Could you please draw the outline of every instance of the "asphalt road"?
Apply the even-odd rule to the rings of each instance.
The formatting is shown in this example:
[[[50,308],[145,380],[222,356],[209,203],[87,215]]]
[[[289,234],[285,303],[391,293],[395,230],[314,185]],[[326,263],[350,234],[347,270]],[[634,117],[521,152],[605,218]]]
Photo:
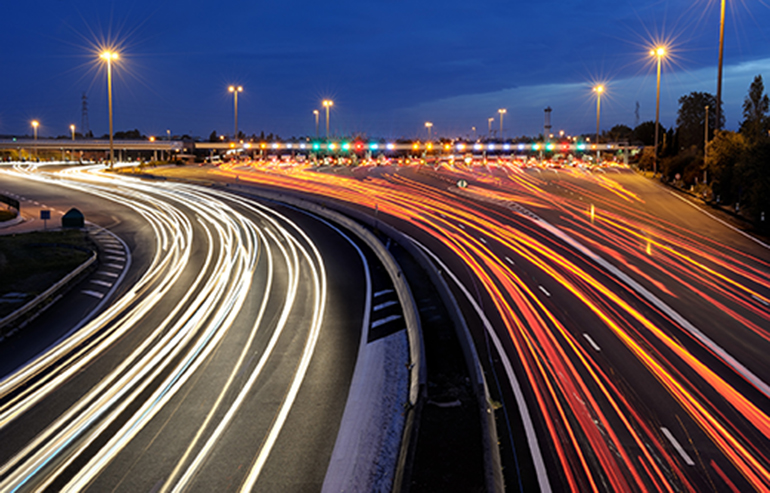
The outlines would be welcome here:
[[[77,197],[88,219],[120,231],[134,259],[130,272],[105,309],[72,337],[0,383],[0,490],[41,491],[68,488],[102,491],[172,490],[227,491],[253,487],[261,491],[318,491],[323,481],[345,403],[359,340],[366,296],[364,264],[351,242],[329,226],[293,209],[280,210],[207,188],[161,181],[151,182],[79,175],[67,183],[31,183],[22,193],[51,202],[71,193],[57,189],[65,184]],[[108,209],[96,199],[80,199],[83,191],[119,205]],[[56,331],[68,331],[63,320]]]
[[[424,245],[456,292],[473,333],[494,395],[502,404],[497,414],[506,485],[511,491],[649,491],[741,491],[770,489],[770,373],[766,357],[770,335],[770,257],[767,246],[742,234],[666,189],[621,167],[596,170],[499,167],[373,167],[315,172],[261,165],[254,167],[221,167],[215,174],[266,187],[279,187],[320,196],[325,203],[341,201],[366,210],[408,234]],[[459,179],[467,180],[468,188],[457,188]]]

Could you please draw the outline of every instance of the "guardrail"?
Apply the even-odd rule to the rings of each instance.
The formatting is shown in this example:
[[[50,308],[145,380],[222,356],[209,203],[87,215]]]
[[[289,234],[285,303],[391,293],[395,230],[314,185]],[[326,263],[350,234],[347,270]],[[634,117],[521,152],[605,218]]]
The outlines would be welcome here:
[[[0,320],[0,331],[38,307],[45,302],[74,279],[87,269],[97,260],[98,254],[92,250],[92,256],[63,278],[45,291],[15,311]]]

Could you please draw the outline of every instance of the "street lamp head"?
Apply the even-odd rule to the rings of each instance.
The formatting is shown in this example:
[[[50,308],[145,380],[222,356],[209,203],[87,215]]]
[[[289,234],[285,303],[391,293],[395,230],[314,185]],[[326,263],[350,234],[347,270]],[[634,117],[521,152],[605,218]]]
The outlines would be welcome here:
[[[498,113],[503,114],[507,113],[507,109],[498,109]]]
[[[234,86],[230,85],[228,89],[229,91],[234,93],[237,92],[243,92],[243,90],[242,86]]]
[[[333,106],[333,101],[331,100],[323,100],[322,105],[327,108]]]
[[[112,60],[116,60],[120,57],[119,56],[117,52],[106,50],[108,51],[104,51],[100,54],[100,58],[110,61]]]
[[[598,94],[602,94],[604,92],[605,88],[603,85],[598,85],[594,87],[594,91]]]
[[[425,122],[425,127],[427,128],[431,128],[433,125],[433,123],[431,122]]]
[[[656,56],[660,58],[664,57],[667,53],[666,54],[666,49],[664,46],[660,46],[650,51],[650,55],[652,56]]]
[[[33,120],[31,123],[31,125],[35,128],[37,128],[39,126],[39,122],[37,120]]]
[[[313,114],[317,116],[319,115],[319,110],[315,109],[314,111],[313,109]]]
[[[75,129],[75,125],[73,124],[72,123],[69,127],[71,131],[74,131]]]

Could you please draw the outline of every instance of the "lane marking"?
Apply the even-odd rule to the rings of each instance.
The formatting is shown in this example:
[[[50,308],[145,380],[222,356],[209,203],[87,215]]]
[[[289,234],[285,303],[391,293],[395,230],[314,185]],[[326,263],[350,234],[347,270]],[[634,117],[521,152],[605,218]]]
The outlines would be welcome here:
[[[754,294],[752,294],[752,298],[765,306],[770,306],[770,304],[766,301],[765,300],[758,297]]]
[[[383,295],[392,293],[395,291],[392,289],[386,289],[384,290],[379,291],[375,293],[374,293],[373,297],[375,297],[375,298]]]
[[[117,278],[119,274],[117,273],[110,272],[104,271],[99,271],[95,274],[100,275],[102,275],[110,277]]]
[[[107,255],[105,258],[109,260],[116,261],[125,261],[125,257],[123,256]]]
[[[600,348],[596,343],[587,333],[583,333],[584,338],[588,341],[591,346],[598,352],[602,350]]]
[[[677,451],[683,459],[688,466],[694,466],[695,464],[688,454],[686,452],[672,434],[666,427],[661,427],[661,430],[666,437],[672,444]]]
[[[102,293],[90,290],[82,290],[81,293],[94,297],[98,299],[102,299],[105,295]]]
[[[506,256],[505,258],[506,262],[507,262],[511,265],[515,265],[515,262],[510,258]]]
[[[397,302],[392,300],[387,302],[379,304],[373,307],[373,311],[378,311],[385,308],[395,305],[398,303]]]
[[[482,243],[486,245],[487,243],[487,242],[483,237],[479,237],[479,239]]]
[[[92,279],[90,282],[101,286],[108,287],[108,288],[112,286],[113,285],[112,283],[101,280],[96,279]]]
[[[538,285],[538,287],[546,296],[551,297],[551,295],[542,285]]]
[[[110,264],[106,264],[105,267],[110,268],[112,268],[122,270],[124,266],[124,264],[120,264],[112,263]]]
[[[390,322],[402,318],[402,316],[400,315],[393,315],[380,319],[379,319],[373,322],[372,321],[371,328],[373,329]]]

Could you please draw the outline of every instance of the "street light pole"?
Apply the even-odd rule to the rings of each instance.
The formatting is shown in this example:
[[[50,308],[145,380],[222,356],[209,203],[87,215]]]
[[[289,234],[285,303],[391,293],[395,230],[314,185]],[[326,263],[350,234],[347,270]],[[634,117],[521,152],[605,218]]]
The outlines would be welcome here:
[[[494,117],[490,117],[488,120],[488,138],[491,138],[492,124],[493,120],[494,122]]]
[[[238,93],[242,92],[243,90],[242,86],[231,86],[227,89],[234,94],[234,142],[237,142],[239,140],[238,125]]]
[[[428,132],[428,139],[430,142],[432,135],[432,129],[433,123],[431,122],[425,122],[425,127],[427,128]]]
[[[660,95],[661,67],[661,60],[666,55],[666,51],[665,47],[659,47],[650,51],[650,54],[657,57],[657,87],[656,110],[656,114],[654,138],[654,169],[653,167],[654,177],[657,173],[658,148],[659,134],[659,117]]]
[[[333,101],[329,100],[323,100],[322,103],[326,110],[326,137],[328,140],[329,136],[329,108],[333,105]]]
[[[500,135],[501,141],[504,137],[503,130],[503,115],[507,113],[507,109],[502,108],[497,110],[500,115]]]
[[[706,105],[705,108],[704,133],[704,167],[703,184],[706,185],[707,183],[707,165],[706,167],[707,154],[708,138],[709,122],[708,118],[709,112],[709,105]]]
[[[108,96],[109,127],[110,153],[110,169],[114,164],[114,153],[113,130],[113,119],[112,96],[111,66],[113,60],[117,60],[119,56],[117,52],[109,51],[105,51],[101,53],[100,58],[107,61],[107,74]]]
[[[317,139],[319,135],[319,111],[316,109],[312,111],[315,117],[315,135]]]
[[[33,120],[31,123],[32,127],[33,125],[34,141],[34,155],[36,159],[37,157],[37,147],[38,129],[39,123],[37,120]]]
[[[724,32],[725,16],[725,8],[726,0],[721,0],[720,31],[718,67],[718,75],[715,114],[716,119],[715,129],[720,130],[721,105],[722,99],[721,100],[722,87],[723,65]]]
[[[599,141],[600,127],[600,108],[601,96],[605,89],[603,85],[599,85],[594,88],[594,90],[597,94],[597,105],[596,138],[596,144],[597,148],[596,157],[596,164],[598,165],[600,161]]]

